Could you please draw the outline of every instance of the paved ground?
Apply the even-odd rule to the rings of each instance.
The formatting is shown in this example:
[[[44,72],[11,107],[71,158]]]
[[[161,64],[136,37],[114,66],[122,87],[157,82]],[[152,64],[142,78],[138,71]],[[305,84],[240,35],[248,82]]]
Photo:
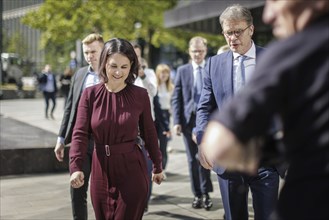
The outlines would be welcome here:
[[[65,173],[52,173],[28,175],[2,176],[0,180],[0,220],[21,219],[32,219],[30,220],[43,219],[72,219],[69,194],[69,175],[66,171]],[[214,173],[212,175],[214,190],[210,195],[213,199],[214,205],[210,212],[203,209],[196,210],[191,207],[193,196],[191,192],[185,151],[181,137],[174,137],[169,144],[173,150],[169,155],[168,167],[166,172],[168,179],[159,186],[155,184],[153,191],[149,207],[149,212],[144,216],[143,220],[172,219],[190,220],[203,219],[223,219],[223,209],[216,177]],[[41,129],[56,134],[59,128],[63,112],[63,99],[59,98],[55,114],[55,120],[47,119],[44,118],[44,104],[42,99],[0,100],[0,114],[5,118],[7,117],[31,125],[31,129],[36,128]],[[18,137],[15,143],[23,145],[26,137],[22,136]],[[89,219],[95,219],[91,205],[89,203]],[[10,129],[13,131],[21,129],[17,124],[17,128]],[[57,142],[55,138],[53,145]],[[253,219],[252,212],[250,219]]]

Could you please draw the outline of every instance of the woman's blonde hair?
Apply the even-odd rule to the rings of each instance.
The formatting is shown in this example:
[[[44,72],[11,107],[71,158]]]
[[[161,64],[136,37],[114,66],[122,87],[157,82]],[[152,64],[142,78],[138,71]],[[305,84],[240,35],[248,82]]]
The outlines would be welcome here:
[[[169,66],[165,64],[158,64],[156,68],[156,71],[155,71],[158,83],[159,86],[161,82],[160,81],[160,74],[163,72],[167,72],[169,75],[168,80],[164,83],[166,84],[167,90],[171,92],[173,89],[173,84],[172,84],[170,76],[171,70]]]

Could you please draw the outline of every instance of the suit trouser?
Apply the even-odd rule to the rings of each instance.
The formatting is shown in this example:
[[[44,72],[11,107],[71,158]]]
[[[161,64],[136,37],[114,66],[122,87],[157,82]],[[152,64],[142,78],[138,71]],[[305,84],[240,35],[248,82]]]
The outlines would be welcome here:
[[[151,197],[153,185],[152,176],[153,167],[153,163],[148,154],[147,150],[146,150],[144,141],[139,135],[136,141],[142,147],[142,151],[146,161],[147,167],[147,172],[149,185],[149,189],[147,199],[147,203],[146,208],[148,205],[148,203]]]
[[[81,188],[76,188],[70,187],[71,199],[72,210],[73,218],[75,220],[87,220],[88,218],[87,196],[87,194],[89,183],[90,173],[91,171],[92,157],[94,145],[94,141],[91,137],[89,140],[88,149],[87,155],[84,162],[83,170],[82,170],[84,174],[84,184]]]
[[[147,170],[149,185],[149,189],[147,199],[147,205],[149,201],[152,193],[153,185],[152,177],[153,163],[151,159],[149,157],[146,149],[144,148],[143,147],[143,151],[147,165]]]
[[[161,127],[161,123],[156,121],[155,125],[156,127],[159,143],[160,149],[162,156],[162,166],[163,170],[165,170],[167,165],[168,157],[167,149],[168,141],[169,141],[167,135],[166,135],[162,133],[166,131],[162,125]],[[166,121],[162,123],[164,123],[169,125],[170,121],[170,115],[169,110],[161,110],[161,113]]]
[[[192,115],[191,118],[190,122],[187,126],[183,128],[183,133],[185,146],[186,150],[189,169],[189,173],[191,181],[191,185],[194,196],[200,197],[204,194],[208,194],[208,193],[213,191],[213,186],[211,180],[210,174],[210,170],[208,170],[202,167],[199,161],[198,156],[198,147],[196,143],[192,140],[192,130],[195,126],[195,115]]]
[[[236,173],[228,173],[226,172],[220,176],[227,180],[227,185],[220,182],[221,192],[229,192],[223,195],[222,196],[225,212],[226,219],[230,220],[230,215],[232,220],[249,220],[248,203],[248,194],[250,189],[252,196],[254,215],[254,220],[268,220],[271,214],[274,210],[276,206],[278,198],[279,180],[279,176],[275,168],[259,168],[257,176],[250,176],[242,174]],[[225,207],[229,207],[229,211],[225,209]]]
[[[220,188],[221,196],[223,204],[225,216],[225,220],[230,220],[232,219],[231,214],[229,202],[229,181],[220,177],[221,176],[217,175],[219,186]]]
[[[51,109],[51,114],[52,116],[56,106],[56,92],[48,92],[44,91],[43,93],[45,101],[46,106],[45,107],[45,116],[48,117],[49,101],[50,100],[52,100],[53,104],[52,108]]]

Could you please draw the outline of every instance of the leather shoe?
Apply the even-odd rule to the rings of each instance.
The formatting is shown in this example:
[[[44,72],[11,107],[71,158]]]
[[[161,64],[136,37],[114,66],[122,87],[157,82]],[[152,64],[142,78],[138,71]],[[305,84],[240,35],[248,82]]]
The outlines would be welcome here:
[[[205,210],[210,210],[210,209],[213,205],[212,201],[208,194],[204,194],[203,197],[203,206]]]
[[[195,210],[196,209],[202,208],[202,198],[201,197],[197,197],[197,195],[194,199],[194,201],[192,202],[192,206]]]

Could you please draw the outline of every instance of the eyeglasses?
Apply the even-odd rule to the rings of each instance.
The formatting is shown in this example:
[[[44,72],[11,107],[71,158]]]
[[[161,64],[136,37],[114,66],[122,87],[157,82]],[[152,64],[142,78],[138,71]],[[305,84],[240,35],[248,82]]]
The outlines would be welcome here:
[[[230,37],[234,35],[233,34],[237,37],[239,37],[243,32],[244,34],[244,31],[248,29],[251,25],[248,26],[244,29],[239,29],[234,31],[230,31],[222,32],[226,37]]]
[[[204,50],[191,50],[190,52],[194,54],[199,53],[204,53],[206,51]]]

